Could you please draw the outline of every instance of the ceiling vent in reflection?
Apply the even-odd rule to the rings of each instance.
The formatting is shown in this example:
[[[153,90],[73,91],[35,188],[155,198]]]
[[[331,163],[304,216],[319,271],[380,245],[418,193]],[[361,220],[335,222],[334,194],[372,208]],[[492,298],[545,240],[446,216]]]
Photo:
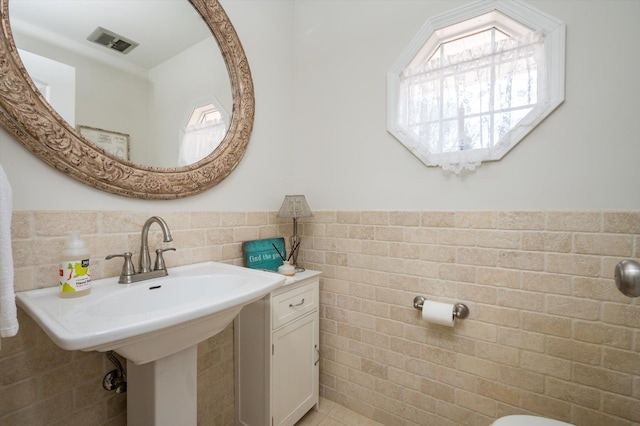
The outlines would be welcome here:
[[[88,40],[125,54],[128,53],[140,44],[101,27],[97,27],[87,39]]]

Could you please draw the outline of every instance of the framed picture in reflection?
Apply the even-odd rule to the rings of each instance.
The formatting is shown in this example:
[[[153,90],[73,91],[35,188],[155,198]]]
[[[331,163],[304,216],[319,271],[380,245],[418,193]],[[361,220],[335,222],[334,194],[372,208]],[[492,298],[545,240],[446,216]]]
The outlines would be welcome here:
[[[129,139],[129,135],[122,133],[101,129],[91,127],[87,126],[79,125],[78,129],[81,135],[94,144],[109,153],[115,156],[126,160],[130,160]]]

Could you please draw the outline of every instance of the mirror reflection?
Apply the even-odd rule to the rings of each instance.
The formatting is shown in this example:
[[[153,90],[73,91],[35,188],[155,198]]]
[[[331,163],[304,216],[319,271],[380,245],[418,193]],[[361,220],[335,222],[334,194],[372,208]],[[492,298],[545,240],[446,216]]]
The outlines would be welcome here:
[[[231,86],[226,66],[217,44],[205,22],[189,2],[184,0],[131,0],[125,1],[91,0],[11,0],[9,6],[12,32],[22,60],[38,89],[63,118],[86,138],[114,155],[148,166],[163,167],[177,167],[197,162],[211,153],[226,134],[233,103]]]

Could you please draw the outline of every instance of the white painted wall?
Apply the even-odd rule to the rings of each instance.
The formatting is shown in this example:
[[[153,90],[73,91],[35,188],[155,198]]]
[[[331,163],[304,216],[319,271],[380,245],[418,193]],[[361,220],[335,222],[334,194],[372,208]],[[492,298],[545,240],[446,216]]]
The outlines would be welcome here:
[[[155,155],[152,163],[145,163],[163,167],[176,167],[182,135],[181,131],[186,125],[196,102],[205,98],[215,96],[227,111],[232,111],[233,101],[227,68],[215,39],[211,37],[155,67],[149,73],[152,89],[152,98],[149,103],[150,115],[153,119],[150,125],[149,132],[153,146],[163,146],[161,150],[154,150]],[[182,75],[180,79],[175,78]]]
[[[640,91],[638,42],[640,38],[640,1],[604,0],[583,1],[569,0],[526,0],[531,4],[567,23],[566,100],[556,111],[499,162],[483,164],[475,173],[459,177],[425,166],[386,131],[386,72],[429,17],[468,2],[448,0],[306,1],[296,1],[295,65],[296,87],[294,130],[296,191],[306,194],[312,208],[331,209],[411,210],[564,209],[640,209],[637,184],[640,173],[640,122],[637,101]]]
[[[640,93],[638,42],[640,38],[640,2],[619,0],[529,0],[532,5],[567,22],[567,70],[565,103],[499,162],[485,164],[473,174],[457,177],[436,168],[427,168],[386,131],[386,72],[428,17],[466,2],[457,0],[222,0],[247,53],[255,84],[257,109],[253,135],[244,159],[230,177],[206,193],[184,200],[155,202],[132,200],[96,191],[65,176],[42,163],[4,133],[0,134],[0,159],[14,187],[15,209],[272,210],[279,208],[284,193],[305,193],[312,209],[397,210],[640,209],[640,196],[635,195],[640,154],[638,108],[634,101]],[[61,199],[71,192],[78,195],[75,205]]]

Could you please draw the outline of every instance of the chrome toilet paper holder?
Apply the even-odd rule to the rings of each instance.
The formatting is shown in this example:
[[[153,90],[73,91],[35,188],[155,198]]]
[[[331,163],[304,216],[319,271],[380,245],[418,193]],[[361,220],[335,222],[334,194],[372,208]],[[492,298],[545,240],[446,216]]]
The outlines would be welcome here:
[[[461,303],[456,303],[454,306],[453,316],[457,319],[466,319],[469,315],[469,308],[465,304]],[[425,302],[426,298],[422,296],[415,296],[413,303],[414,308],[419,309],[417,310],[422,310],[424,302]]]

